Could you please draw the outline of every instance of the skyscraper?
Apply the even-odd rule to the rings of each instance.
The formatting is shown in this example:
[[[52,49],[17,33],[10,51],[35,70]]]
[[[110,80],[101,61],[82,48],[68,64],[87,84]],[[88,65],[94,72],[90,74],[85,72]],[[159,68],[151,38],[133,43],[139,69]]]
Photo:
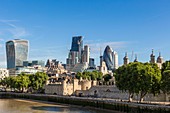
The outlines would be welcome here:
[[[83,37],[81,36],[74,36],[72,39],[72,43],[70,52],[74,51],[72,52],[78,52],[78,59],[80,63],[82,59],[81,60],[83,49]]]
[[[78,51],[83,50],[83,37],[81,36],[74,36],[73,38],[72,36],[72,41],[71,50],[69,51],[75,51],[80,52]]]
[[[117,52],[113,51],[109,46],[106,46],[103,56],[102,60],[103,58],[103,61],[105,61],[108,71],[109,70],[117,69],[118,67],[118,56]]]
[[[88,67],[89,63],[89,61],[90,51],[89,46],[85,45],[83,49],[83,37],[81,36],[75,36],[73,37],[72,38],[72,43],[71,48],[69,52],[68,57],[66,60],[66,68],[68,71],[83,70],[87,67]]]
[[[118,55],[116,51],[114,51],[112,52],[113,62],[113,69],[118,69]]]
[[[89,67],[92,68],[96,68],[95,63],[95,62],[94,58],[89,58]]]
[[[23,61],[26,61],[28,57],[28,41],[26,40],[15,39],[13,40],[7,41],[6,44],[6,49],[7,63],[7,67],[8,69],[15,68],[17,66],[21,66],[23,65]]]
[[[86,45],[85,44],[84,49],[82,56],[82,61],[83,63],[86,62],[89,64],[89,62],[90,50],[88,45]]]

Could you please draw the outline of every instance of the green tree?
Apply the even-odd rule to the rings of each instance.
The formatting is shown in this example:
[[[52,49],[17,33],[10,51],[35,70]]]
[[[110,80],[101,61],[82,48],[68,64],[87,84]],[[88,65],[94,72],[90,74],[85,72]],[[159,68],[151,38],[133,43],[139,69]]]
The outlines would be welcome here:
[[[148,93],[151,93],[155,95],[155,94],[159,92],[160,88],[161,72],[157,66],[156,64],[144,63],[136,62],[126,65],[122,66],[117,69],[115,73],[116,84],[119,89],[124,91],[128,91],[129,93],[129,101],[132,101],[133,95],[136,94],[140,94],[140,102],[142,101],[144,96]]]
[[[163,63],[162,66],[161,72],[162,74],[161,85],[161,89],[163,92],[164,93],[170,93],[170,61],[167,61]]]
[[[170,70],[165,70],[162,75],[161,84],[161,90],[165,93],[170,93]]]
[[[113,77],[109,74],[107,74],[103,76],[104,80],[107,82]]]
[[[77,72],[76,77],[77,79],[81,79],[79,78],[82,77],[82,73],[81,72]]]
[[[101,80],[103,75],[101,72],[95,71],[90,72],[86,71],[82,72],[77,72],[76,77],[78,79],[80,79],[81,76],[83,79],[88,79],[91,80],[89,79],[94,80]]]
[[[170,70],[170,61],[167,61],[162,64],[161,73],[163,74],[164,71],[169,70]]]
[[[21,88],[22,92],[24,92],[24,89],[28,89],[28,85],[29,87],[30,81],[28,75],[24,74],[22,75],[17,76],[18,82],[19,87]]]
[[[37,91],[38,90],[42,90],[48,79],[48,75],[42,72],[38,72],[35,74],[29,75],[30,82],[29,86],[34,90]]]

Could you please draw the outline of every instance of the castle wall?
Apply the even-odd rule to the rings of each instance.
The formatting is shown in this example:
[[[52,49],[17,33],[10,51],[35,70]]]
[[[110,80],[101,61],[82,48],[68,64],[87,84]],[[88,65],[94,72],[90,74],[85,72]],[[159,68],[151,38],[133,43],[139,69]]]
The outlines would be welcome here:
[[[101,86],[93,86],[88,90],[77,90],[76,92],[76,96],[88,96],[86,97],[90,96],[102,98],[111,98],[115,99],[128,100],[129,95],[128,92],[123,92],[119,90],[116,86],[111,86],[103,85]],[[156,96],[153,96],[153,94],[147,94],[144,99],[146,101],[169,101],[170,99],[170,95],[169,97],[162,93]],[[135,95],[134,98],[134,100],[139,100],[139,96]]]
[[[81,80],[81,90],[87,90],[91,88],[91,86],[92,82],[87,80],[83,80],[82,82]]]
[[[63,95],[63,88],[62,84],[49,84],[51,85],[46,85],[45,88],[45,93],[48,94],[52,94]]]
[[[72,95],[73,93],[73,84],[67,84],[65,85],[67,86],[63,87],[63,95]]]

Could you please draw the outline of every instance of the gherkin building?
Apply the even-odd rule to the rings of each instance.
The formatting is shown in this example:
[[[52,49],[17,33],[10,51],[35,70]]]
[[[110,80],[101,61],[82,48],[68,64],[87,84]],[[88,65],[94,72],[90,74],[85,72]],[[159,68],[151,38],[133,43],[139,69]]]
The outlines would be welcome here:
[[[104,51],[103,57],[103,61],[105,61],[106,65],[108,70],[113,70],[114,69],[113,58],[113,50],[108,46],[107,45]]]

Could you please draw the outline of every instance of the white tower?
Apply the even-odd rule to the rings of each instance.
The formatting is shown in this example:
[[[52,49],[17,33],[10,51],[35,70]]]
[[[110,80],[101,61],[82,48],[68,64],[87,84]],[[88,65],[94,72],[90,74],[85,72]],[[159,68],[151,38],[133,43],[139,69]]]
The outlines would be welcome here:
[[[112,52],[112,56],[113,60],[112,58],[113,63],[113,67],[114,69],[118,69],[118,55],[116,51],[114,51]]]

